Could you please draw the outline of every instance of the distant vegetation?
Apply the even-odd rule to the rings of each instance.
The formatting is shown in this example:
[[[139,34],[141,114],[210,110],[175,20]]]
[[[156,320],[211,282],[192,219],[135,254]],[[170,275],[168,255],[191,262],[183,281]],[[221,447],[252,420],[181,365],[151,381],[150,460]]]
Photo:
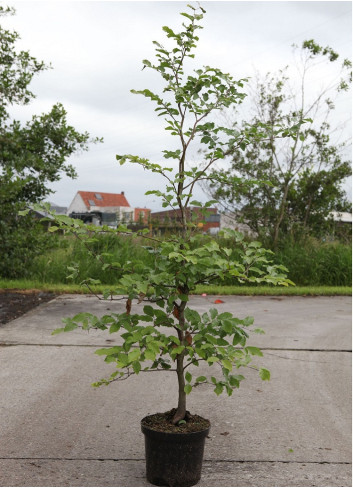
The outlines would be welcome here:
[[[107,253],[112,255],[114,261],[121,265],[130,262],[131,268],[138,269],[141,262],[153,265],[155,254],[158,250],[153,247],[149,250],[140,246],[138,240],[132,243],[130,239],[111,235],[103,235],[91,243],[89,251],[84,244],[72,238],[57,236],[54,244],[51,249],[38,256],[28,265],[26,273],[21,277],[7,277],[11,278],[23,278],[50,284],[78,284],[85,279],[92,277],[100,280],[102,284],[115,285],[120,277],[120,273],[111,269],[102,270],[101,260],[105,259]],[[302,242],[293,242],[289,240],[281,243],[278,250],[273,256],[274,262],[286,266],[289,270],[289,278],[299,286],[351,286],[352,268],[352,249],[351,245],[334,242],[320,242],[314,239],[307,239]],[[72,273],[73,264],[77,266],[79,273],[75,278],[68,278]],[[216,285],[239,285],[228,280],[221,284],[219,281]],[[91,255],[92,251],[99,252],[99,259],[93,259]],[[200,236],[200,239],[208,240],[208,236]],[[234,259],[237,251],[233,251]]]

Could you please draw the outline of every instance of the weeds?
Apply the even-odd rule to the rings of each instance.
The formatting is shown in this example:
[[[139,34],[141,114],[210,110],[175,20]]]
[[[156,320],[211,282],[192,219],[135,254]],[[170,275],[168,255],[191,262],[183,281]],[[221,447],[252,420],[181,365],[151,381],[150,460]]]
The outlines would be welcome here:
[[[108,254],[112,255],[114,261],[121,264],[131,263],[131,267],[137,267],[139,263],[153,264],[154,256],[153,249],[149,250],[138,245],[139,243],[128,238],[111,235],[102,235],[89,243],[89,249],[81,242],[71,237],[58,237],[54,248],[40,256],[37,256],[28,268],[27,272],[23,278],[49,284],[77,284],[90,277],[96,277],[104,284],[115,285],[122,274],[118,271],[108,269],[102,270],[100,261]],[[298,286],[351,286],[352,266],[351,246],[337,242],[323,243],[313,239],[307,239],[306,241],[298,242],[290,241],[282,242],[278,250],[273,256],[274,263],[285,265],[289,271],[289,278]],[[74,280],[67,278],[69,274],[68,267],[78,265],[79,274]],[[214,285],[224,285],[229,286],[236,285],[228,280]],[[233,260],[237,258],[237,252],[234,248],[232,255]],[[209,240],[209,237],[200,235],[200,240]],[[91,256],[93,252],[98,254],[98,259]],[[227,243],[227,246],[232,247],[232,243]],[[223,237],[221,245],[225,245]]]

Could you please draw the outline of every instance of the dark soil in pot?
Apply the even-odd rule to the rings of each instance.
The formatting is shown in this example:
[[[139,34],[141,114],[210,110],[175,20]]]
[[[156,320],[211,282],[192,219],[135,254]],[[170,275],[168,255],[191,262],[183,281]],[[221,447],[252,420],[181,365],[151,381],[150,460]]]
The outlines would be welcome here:
[[[165,413],[158,413],[145,417],[141,422],[141,429],[145,436],[145,443],[147,480],[154,485],[168,487],[177,486],[182,487],[195,485],[200,480],[205,440],[209,432],[210,426],[209,421],[197,415],[192,415],[188,412],[185,418],[185,422],[175,426],[171,421],[176,410],[172,410]]]

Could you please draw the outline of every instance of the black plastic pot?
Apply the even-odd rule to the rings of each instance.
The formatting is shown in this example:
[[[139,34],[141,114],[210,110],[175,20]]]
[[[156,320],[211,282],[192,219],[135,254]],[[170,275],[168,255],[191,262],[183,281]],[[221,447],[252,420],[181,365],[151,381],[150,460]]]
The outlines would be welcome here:
[[[145,436],[146,472],[147,480],[154,485],[168,487],[182,487],[193,486],[200,480],[205,440],[209,432],[209,428],[202,431],[189,433],[173,433],[159,432],[151,429],[141,424],[141,429]]]

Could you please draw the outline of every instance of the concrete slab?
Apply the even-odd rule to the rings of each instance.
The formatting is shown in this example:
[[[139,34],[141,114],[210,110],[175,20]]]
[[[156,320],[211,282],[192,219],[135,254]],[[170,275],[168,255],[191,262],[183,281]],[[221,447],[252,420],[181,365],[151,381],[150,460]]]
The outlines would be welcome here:
[[[66,460],[26,459],[24,460],[0,460],[0,481],[6,481],[6,485],[13,487],[154,487],[145,480],[145,460]],[[349,466],[337,464],[284,463],[276,462],[272,463],[252,462],[224,462],[204,460],[201,479],[196,486],[200,487],[330,487],[334,486],[341,487],[348,486],[351,475]]]
[[[331,350],[344,351],[351,351],[352,341],[351,314],[352,302],[350,297],[263,297],[222,296],[223,304],[213,303],[219,296],[192,296],[191,304],[201,313],[206,312],[213,307],[220,312],[231,311],[240,318],[251,316],[255,318],[255,326],[266,330],[266,335],[254,335],[254,343],[262,348]],[[111,335],[98,331],[83,332],[78,330],[65,334],[52,336],[51,333],[54,329],[62,327],[62,318],[71,316],[80,312],[90,312],[98,316],[115,312],[123,312],[126,306],[121,300],[113,301],[100,301],[93,296],[85,295],[63,295],[48,303],[42,305],[25,315],[0,328],[0,344],[18,344],[107,345],[113,341],[117,343],[117,334]],[[142,311],[143,305],[133,304],[133,311]]]
[[[51,330],[60,326],[61,317],[86,310],[100,315],[107,308],[124,308],[122,303],[103,303],[86,296],[63,296],[0,328],[0,387],[0,486],[149,486],[144,480],[144,449],[139,424],[142,417],[157,410],[164,411],[175,405],[175,373],[142,373],[126,381],[95,389],[90,386],[91,382],[108,375],[112,368],[94,354],[95,346],[115,337],[94,332],[89,334],[77,332],[54,336],[50,335]],[[189,397],[189,410],[211,419],[212,429],[205,450],[205,466],[200,486],[351,486],[351,399],[350,306],[350,298],[286,298],[282,301],[265,298],[224,298],[226,303],[215,306],[220,310],[239,311],[239,316],[260,313],[262,308],[270,313],[267,328],[272,328],[269,335],[255,337],[265,343],[265,356],[258,362],[271,370],[272,382],[262,382],[255,371],[246,371],[247,380],[232,397],[216,397],[209,388],[203,386]],[[211,298],[194,297],[195,304],[200,312],[213,305]],[[279,350],[271,348],[270,338],[275,338]],[[296,338],[300,348],[289,347]],[[196,370],[200,376],[205,371],[203,367]],[[285,336],[284,328],[291,333]]]

